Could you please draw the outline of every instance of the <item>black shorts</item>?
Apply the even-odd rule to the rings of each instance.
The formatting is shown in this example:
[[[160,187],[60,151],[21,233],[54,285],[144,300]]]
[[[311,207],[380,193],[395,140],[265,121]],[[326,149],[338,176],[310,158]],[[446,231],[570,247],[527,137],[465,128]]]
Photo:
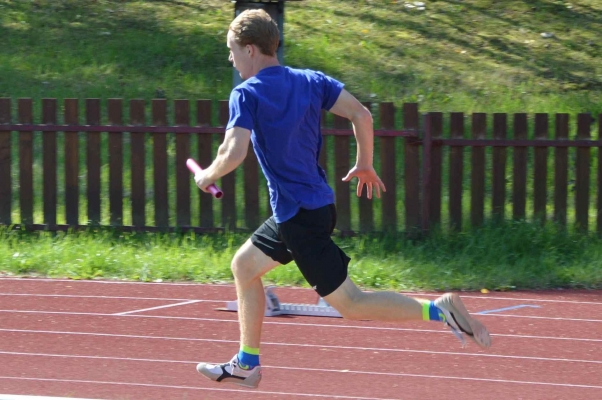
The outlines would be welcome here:
[[[295,216],[279,225],[272,216],[260,226],[251,237],[251,242],[265,254],[281,264],[286,264],[294,260],[306,280],[321,297],[327,296],[336,290],[347,278],[348,266],[350,259],[330,238],[336,224],[336,207],[332,204],[313,210],[301,209]]]

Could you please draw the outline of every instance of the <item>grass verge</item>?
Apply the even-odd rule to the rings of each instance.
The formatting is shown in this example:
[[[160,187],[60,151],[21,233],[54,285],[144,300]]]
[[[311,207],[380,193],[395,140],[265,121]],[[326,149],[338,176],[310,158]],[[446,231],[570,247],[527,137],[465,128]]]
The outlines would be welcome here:
[[[416,290],[476,290],[484,288],[493,290],[564,288],[602,288],[602,240],[593,236],[586,236],[562,231],[553,226],[542,228],[525,222],[514,222],[498,226],[489,225],[477,230],[454,234],[434,234],[426,239],[412,240],[399,236],[363,236],[352,238],[335,238],[336,243],[352,257],[349,274],[358,285],[370,289]],[[246,239],[246,235],[232,233],[212,235],[176,234],[122,234],[111,232],[32,233],[4,230],[0,232],[0,270],[3,275],[34,276],[79,279],[114,279],[148,281],[162,281],[231,282],[230,262],[236,250]],[[266,276],[265,283],[280,285],[308,286],[293,263],[275,269]]]

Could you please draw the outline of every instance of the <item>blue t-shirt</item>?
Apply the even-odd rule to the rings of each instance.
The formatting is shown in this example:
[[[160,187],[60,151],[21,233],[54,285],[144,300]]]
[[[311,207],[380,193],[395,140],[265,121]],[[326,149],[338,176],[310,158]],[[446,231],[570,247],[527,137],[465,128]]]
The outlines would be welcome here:
[[[335,103],[344,87],[342,83],[320,72],[296,69],[280,66],[264,68],[255,76],[238,85],[231,93],[229,103],[230,118],[226,130],[236,126],[250,130],[253,147],[268,184],[273,215],[277,223],[281,223],[293,217],[301,208],[314,209],[334,203],[334,194],[327,182],[325,173],[318,163],[322,142],[322,136],[320,128],[321,109],[329,110]]]

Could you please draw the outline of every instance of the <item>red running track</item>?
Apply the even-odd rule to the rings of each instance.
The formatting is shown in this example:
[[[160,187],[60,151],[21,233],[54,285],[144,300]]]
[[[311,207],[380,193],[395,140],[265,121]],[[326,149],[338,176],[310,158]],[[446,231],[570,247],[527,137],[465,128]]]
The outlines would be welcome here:
[[[399,324],[344,320],[337,318],[287,316],[266,318],[262,346],[263,380],[257,391],[214,383],[196,374],[195,364],[200,361],[225,362],[238,350],[238,326],[235,313],[215,310],[236,297],[231,285],[215,285],[54,280],[0,278],[0,394],[11,394],[106,399],[150,400],[157,399],[221,399],[244,395],[248,399],[475,399],[602,399],[602,291],[565,291],[494,293],[464,293],[463,298],[471,313],[486,312],[478,316],[492,332],[494,345],[485,352],[471,342],[465,349],[442,324],[424,322]],[[278,288],[276,292],[283,303],[315,303],[318,297],[312,290]],[[434,298],[437,294],[421,293],[417,297]]]

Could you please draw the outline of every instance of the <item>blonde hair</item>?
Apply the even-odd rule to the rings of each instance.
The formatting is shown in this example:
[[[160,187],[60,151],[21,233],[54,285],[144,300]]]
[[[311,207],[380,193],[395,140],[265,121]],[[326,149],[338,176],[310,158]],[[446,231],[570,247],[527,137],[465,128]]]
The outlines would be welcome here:
[[[229,26],[229,30],[233,32],[236,43],[241,46],[254,45],[259,49],[262,54],[270,56],[275,56],[277,51],[280,39],[280,33],[276,23],[264,9],[253,9],[251,10],[246,10],[237,16]]]

